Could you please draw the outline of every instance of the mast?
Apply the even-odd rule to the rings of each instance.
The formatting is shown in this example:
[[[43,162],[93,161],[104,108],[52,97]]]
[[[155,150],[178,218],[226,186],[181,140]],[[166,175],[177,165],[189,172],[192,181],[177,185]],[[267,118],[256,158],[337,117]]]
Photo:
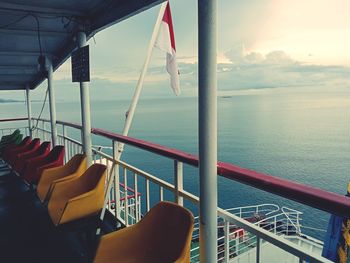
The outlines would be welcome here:
[[[217,8],[217,0],[198,0],[198,28],[199,56],[198,66],[199,82],[198,91],[199,132],[199,155],[200,201],[200,262],[210,263],[217,262],[217,72]]]
[[[152,54],[153,49],[157,38],[164,13],[167,5],[167,1],[161,5],[158,17],[156,21],[150,42],[149,42],[147,55],[135,90],[129,109],[126,114],[126,118],[122,135],[127,136],[131,126],[135,112],[139,99],[143,86],[144,80],[150,61]],[[116,159],[120,159],[123,151],[124,143],[118,143]]]

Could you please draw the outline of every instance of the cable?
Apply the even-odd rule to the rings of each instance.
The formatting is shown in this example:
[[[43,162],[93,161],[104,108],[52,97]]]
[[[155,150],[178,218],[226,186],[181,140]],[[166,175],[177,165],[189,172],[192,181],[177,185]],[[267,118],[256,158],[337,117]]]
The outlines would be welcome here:
[[[42,47],[41,42],[40,27],[40,23],[38,17],[32,14],[30,15],[36,20],[37,26],[37,34],[39,46],[40,52],[41,57],[42,55]]]
[[[35,19],[37,26],[37,34],[39,46],[40,51],[40,55],[42,55],[42,47],[41,43],[40,28],[40,24],[39,20],[37,16],[31,13],[28,13],[11,22],[7,24],[3,25],[0,26],[0,29],[5,29],[9,27],[18,23],[24,19],[31,16],[32,17]]]
[[[20,22],[26,18],[28,17],[32,17],[35,19],[37,27],[38,41],[41,56],[43,53],[41,39],[40,27],[40,23],[39,18],[48,19],[59,19],[60,17],[64,29],[68,30],[69,25],[73,22],[74,23],[80,24],[81,23],[79,19],[73,16],[49,16],[39,15],[31,13],[26,13],[26,14],[7,24],[1,25],[0,24],[0,29],[5,29]],[[66,22],[63,20],[65,19],[69,20]]]
[[[0,29],[6,29],[6,28],[15,24],[16,24],[24,19],[29,16],[29,13],[25,14],[27,15],[24,15],[21,17],[17,19],[16,20],[4,25],[2,25],[1,24]]]
[[[36,130],[38,126],[39,120],[40,119],[44,109],[46,103],[48,92],[48,87],[47,87],[45,96],[43,104],[41,110],[37,119],[36,124],[37,125],[33,126],[32,131]]]

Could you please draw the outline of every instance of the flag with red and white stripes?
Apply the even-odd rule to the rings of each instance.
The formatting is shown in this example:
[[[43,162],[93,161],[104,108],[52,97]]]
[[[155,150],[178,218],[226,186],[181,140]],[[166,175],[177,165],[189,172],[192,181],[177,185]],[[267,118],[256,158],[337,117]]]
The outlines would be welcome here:
[[[169,1],[166,7],[162,21],[160,25],[158,37],[154,45],[166,53],[166,67],[167,71],[170,75],[171,86],[175,94],[178,95],[180,94],[179,76],[179,72],[176,57],[176,50],[174,33],[171,13],[170,6]]]

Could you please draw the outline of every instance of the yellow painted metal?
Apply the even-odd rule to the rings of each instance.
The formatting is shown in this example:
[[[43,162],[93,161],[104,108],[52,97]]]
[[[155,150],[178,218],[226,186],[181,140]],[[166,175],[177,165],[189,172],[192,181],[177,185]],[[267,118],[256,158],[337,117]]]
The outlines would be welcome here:
[[[185,263],[190,262],[190,248],[191,240],[194,224],[194,218],[190,211],[176,204],[168,202],[160,202],[150,210],[142,220],[134,225],[112,233],[103,236],[99,243],[94,261],[94,263],[121,262],[127,263],[146,262],[153,263],[170,262]]]
[[[53,223],[57,225],[98,214],[102,209],[104,201],[104,187],[106,176],[106,166],[101,164],[94,164],[87,169],[82,175],[73,179],[57,183],[56,184],[51,194],[48,204],[48,211]]]
[[[83,154],[78,154],[74,156],[63,166],[44,170],[39,181],[37,189],[37,194],[42,203],[43,202],[49,199],[52,191],[57,183],[73,179],[82,175],[86,171],[87,167],[86,156]]]

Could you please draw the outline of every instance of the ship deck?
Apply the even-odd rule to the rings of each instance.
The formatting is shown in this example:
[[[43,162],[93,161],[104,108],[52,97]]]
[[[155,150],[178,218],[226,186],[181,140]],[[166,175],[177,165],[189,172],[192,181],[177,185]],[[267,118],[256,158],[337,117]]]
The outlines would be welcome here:
[[[90,262],[93,255],[94,247],[93,248],[94,241],[88,238],[88,234],[93,237],[97,228],[90,222],[76,222],[73,224],[58,228],[52,223],[47,211],[46,206],[41,203],[34,191],[30,190],[29,186],[17,176],[12,174],[10,170],[1,168],[0,173],[0,246],[1,262],[5,263],[30,262],[45,263],[49,262],[54,263],[69,262],[82,263]],[[106,219],[103,226],[104,232],[113,227]],[[86,246],[90,243],[90,249]]]

